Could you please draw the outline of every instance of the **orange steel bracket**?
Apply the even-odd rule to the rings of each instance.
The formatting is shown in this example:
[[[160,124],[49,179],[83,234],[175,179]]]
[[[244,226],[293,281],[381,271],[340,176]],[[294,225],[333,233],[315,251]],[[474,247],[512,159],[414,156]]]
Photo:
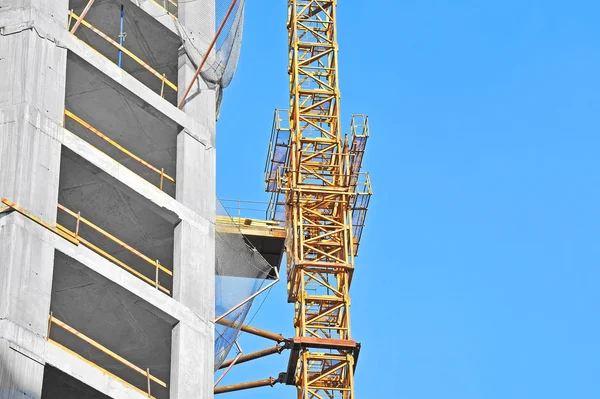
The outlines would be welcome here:
[[[89,0],[88,4],[86,6],[77,20],[70,33],[74,34],[85,17],[93,4],[95,0]]]
[[[219,387],[214,389],[214,395],[219,394],[249,389],[269,386],[273,387],[276,383],[282,383],[286,378],[285,373],[281,373],[278,378],[269,377],[267,379],[249,382]]]
[[[214,384],[213,388],[215,388],[220,382],[229,372],[231,369],[238,361],[242,356],[243,355],[243,351],[237,340],[233,342],[235,344],[237,348],[239,353],[238,354],[233,360],[228,361],[226,366],[220,368],[224,368],[227,367],[227,368]]]
[[[287,340],[283,335],[270,332],[254,327],[242,324],[240,327],[240,330],[250,334],[272,340],[279,343]],[[236,327],[236,323],[233,322],[226,319],[222,319],[214,322],[229,327]]]
[[[282,344],[278,344],[273,347],[261,350],[244,355],[239,355],[234,359],[225,361],[220,367],[220,369],[229,368],[233,367],[233,365],[247,362],[251,361],[272,355],[277,354],[281,354],[285,350],[291,348],[291,343],[287,342]]]

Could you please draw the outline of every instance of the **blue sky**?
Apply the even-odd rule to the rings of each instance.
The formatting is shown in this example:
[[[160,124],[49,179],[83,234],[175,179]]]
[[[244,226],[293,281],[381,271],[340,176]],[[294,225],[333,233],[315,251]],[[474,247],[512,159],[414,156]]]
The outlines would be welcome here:
[[[338,7],[339,21],[341,104],[346,130],[352,113],[368,113],[372,126],[364,167],[371,173],[375,194],[371,204],[352,289],[353,338],[363,343],[356,378],[356,398],[465,399],[600,398],[599,244],[600,228],[600,44],[599,3],[590,1],[439,1],[341,0]],[[226,90],[218,130],[218,192],[221,197],[265,201],[262,177],[274,108],[288,105],[285,1],[247,1],[242,56],[233,84]],[[284,282],[271,292],[252,324],[292,336],[293,306],[286,303]],[[276,376],[287,365],[287,354],[241,366],[225,379],[225,384]],[[281,386],[221,396],[227,398],[293,398],[294,388]],[[246,352],[267,347],[271,343],[246,337],[241,340]]]

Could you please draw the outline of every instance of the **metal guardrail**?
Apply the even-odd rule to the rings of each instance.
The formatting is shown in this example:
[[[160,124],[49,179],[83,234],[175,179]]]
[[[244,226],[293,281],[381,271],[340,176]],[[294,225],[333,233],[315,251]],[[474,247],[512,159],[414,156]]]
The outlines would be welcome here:
[[[68,117],[100,138],[116,148],[142,165],[158,174],[160,177],[160,181],[158,187],[162,192],[165,178],[175,184],[176,183],[175,179],[164,172],[164,168],[159,169],[144,160],[119,144],[94,127],[71,112],[65,109],[64,113],[66,117]]]
[[[151,374],[149,367],[145,370],[141,368],[119,355],[82,333],[53,316],[52,311],[49,316],[48,327],[47,340],[57,346],[81,358],[90,364],[106,373],[111,375],[118,379],[123,380],[112,373],[90,361],[56,341],[51,339],[50,336],[52,325],[56,325],[66,331],[79,338],[88,344],[124,365],[145,377],[147,381],[147,390],[146,392],[128,382],[124,381],[130,386],[143,393],[148,395],[149,398],[155,398],[151,394],[151,382],[154,382],[164,388],[167,388],[167,384]]]
[[[161,285],[159,279],[159,271],[161,271],[169,276],[173,277],[173,272],[165,267],[157,260],[153,260],[139,251],[82,217],[80,212],[76,213],[58,203],[58,208],[69,215],[75,218],[76,222],[75,232],[57,223],[57,228],[79,242],[105,258],[118,265],[132,274],[168,295],[172,294],[169,290]],[[79,232],[81,223],[86,225],[106,238],[107,238],[151,265],[155,268],[155,279],[153,280],[118,259],[82,237]]]
[[[101,31],[70,10],[69,13],[69,27],[72,19],[75,19],[79,23],[92,31],[128,56],[155,76],[162,82],[161,93],[162,97],[164,93],[164,86],[167,85],[176,92],[178,89],[176,85],[166,78],[166,75],[158,72],[148,64],[142,60],[133,53]]]
[[[167,384],[151,374],[149,368],[144,370],[58,319],[50,313],[48,323],[47,340],[56,346],[76,356],[105,373],[121,381],[151,398],[155,398],[151,394],[151,381],[167,389]],[[2,198],[0,202],[6,206],[0,206],[0,214],[10,211],[15,211],[62,237],[75,245],[83,244],[134,274],[145,281],[168,294],[170,292],[158,283],[158,269],[162,270],[172,276],[172,272],[164,268],[155,260],[156,271],[156,278],[154,282],[138,272],[82,238],[79,234],[80,223],[84,223],[133,253],[152,263],[150,259],[121,241],[112,236],[83,218],[80,213],[76,214],[59,204],[60,209],[77,218],[75,232],[71,231],[58,223],[53,226],[27,211],[8,199]],[[56,325],[68,332],[78,337],[87,343],[147,378],[147,390],[145,391],[111,373],[54,340],[50,339],[51,325]]]
[[[280,227],[280,222],[271,220],[268,216],[268,207],[270,203],[267,201],[252,201],[228,199],[219,199],[227,213],[227,215],[219,215],[218,218],[221,223],[232,223],[240,226],[249,225],[263,225],[273,227]]]
[[[80,212],[76,213],[67,208],[61,204],[57,204],[57,208],[75,218],[75,230],[73,231],[58,223],[53,226],[32,214],[6,198],[2,198],[0,202],[7,206],[0,208],[0,213],[3,213],[10,209],[14,210],[49,230],[64,238],[75,245],[82,244],[105,258],[121,267],[152,286],[168,295],[171,294],[169,290],[161,285],[159,279],[159,270],[172,277],[174,272],[164,267],[158,260],[153,260],[139,251],[82,217]],[[155,279],[153,280],[108,253],[81,236],[80,229],[82,223],[89,227],[95,231],[143,260],[147,262],[155,268]]]
[[[354,251],[354,256],[358,256],[358,252],[369,206],[372,193],[372,188],[369,174],[365,172],[356,173],[355,189],[353,198],[351,202],[352,212],[352,227]]]
[[[277,177],[280,169],[287,166],[289,161],[288,156],[291,134],[289,120],[289,111],[282,109],[276,109],[274,116],[268,154],[264,170],[265,190],[268,192],[280,191],[277,188]]]

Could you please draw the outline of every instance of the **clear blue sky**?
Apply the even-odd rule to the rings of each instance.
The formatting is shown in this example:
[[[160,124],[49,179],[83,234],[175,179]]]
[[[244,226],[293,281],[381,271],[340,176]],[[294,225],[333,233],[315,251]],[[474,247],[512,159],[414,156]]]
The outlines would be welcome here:
[[[353,338],[363,343],[356,379],[356,398],[465,399],[600,399],[600,244],[600,4],[596,1],[522,1],[342,0],[338,1],[342,110],[347,128],[351,113],[368,113],[371,123],[371,137],[364,165],[371,174],[375,192],[368,218],[352,289]],[[243,51],[235,79],[226,92],[218,128],[218,192],[220,197],[265,200],[262,177],[274,107],[288,107],[285,1],[247,1]],[[293,306],[286,303],[284,282],[272,291],[253,324],[292,336]],[[224,383],[232,383],[274,376],[286,367],[287,354],[241,366]],[[221,396],[225,398],[294,398],[294,388],[280,386]],[[247,352],[269,346],[269,341],[241,340]]]

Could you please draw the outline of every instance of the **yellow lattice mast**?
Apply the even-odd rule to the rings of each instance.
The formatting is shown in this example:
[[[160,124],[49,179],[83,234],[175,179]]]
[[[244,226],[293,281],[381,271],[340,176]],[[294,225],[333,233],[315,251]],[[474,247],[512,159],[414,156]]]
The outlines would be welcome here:
[[[368,136],[367,118],[361,115],[352,116],[351,139],[341,133],[338,79],[338,50],[336,34],[336,0],[288,0],[290,103],[288,118],[283,111],[277,111],[266,173],[267,190],[274,193],[273,217],[277,218],[281,209],[285,207],[285,221],[287,230],[287,261],[288,301],[295,304],[295,335],[286,381],[297,386],[299,399],[354,398],[353,377],[359,346],[351,337],[349,291],[354,268],[354,262],[371,193],[368,175],[360,173],[362,159]]]

